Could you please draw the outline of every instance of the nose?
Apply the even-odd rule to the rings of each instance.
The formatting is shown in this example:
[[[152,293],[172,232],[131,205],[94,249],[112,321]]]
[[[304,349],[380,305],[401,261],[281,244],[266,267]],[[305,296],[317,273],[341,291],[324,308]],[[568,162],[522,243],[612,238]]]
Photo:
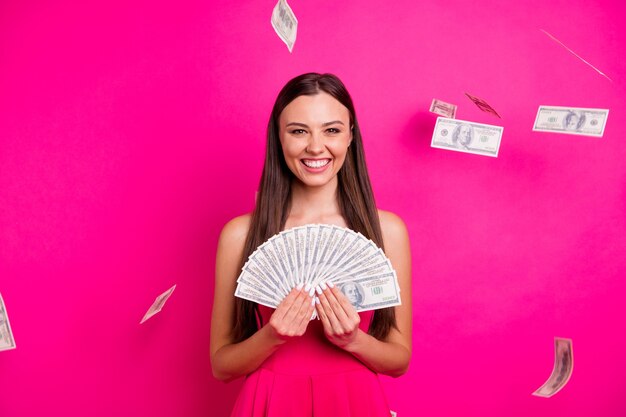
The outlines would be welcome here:
[[[322,135],[319,133],[312,133],[309,139],[306,150],[307,152],[314,155],[323,153],[324,149],[324,143]]]

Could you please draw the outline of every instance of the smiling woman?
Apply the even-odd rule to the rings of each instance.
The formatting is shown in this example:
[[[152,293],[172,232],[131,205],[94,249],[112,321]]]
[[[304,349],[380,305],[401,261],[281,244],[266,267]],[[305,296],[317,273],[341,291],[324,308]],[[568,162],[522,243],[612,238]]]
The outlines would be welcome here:
[[[352,140],[352,128],[350,124],[350,115],[348,109],[330,95],[323,92],[312,96],[302,95],[295,99],[285,107],[279,118],[279,123],[281,127],[280,141],[287,165],[301,183],[306,186],[319,186],[327,183],[336,176],[345,159],[348,147]]]
[[[376,208],[367,170],[360,131],[351,98],[341,81],[335,75],[308,73],[292,79],[279,93],[268,124],[266,157],[255,212],[234,218],[222,229],[217,252],[214,300],[211,329],[211,360],[214,377],[226,381],[245,376],[246,380],[232,412],[232,417],[247,416],[390,416],[387,401],[378,379],[378,373],[399,377],[407,370],[411,354],[411,267],[408,234],[403,221],[395,215]],[[331,224],[353,229],[382,247],[397,273],[403,304],[399,306],[358,313],[348,298],[357,296],[354,289],[344,288],[346,295],[330,283],[313,288],[294,287],[275,310],[233,296],[238,274],[245,261],[258,246],[280,231],[309,223]],[[309,320],[315,310],[320,320]]]

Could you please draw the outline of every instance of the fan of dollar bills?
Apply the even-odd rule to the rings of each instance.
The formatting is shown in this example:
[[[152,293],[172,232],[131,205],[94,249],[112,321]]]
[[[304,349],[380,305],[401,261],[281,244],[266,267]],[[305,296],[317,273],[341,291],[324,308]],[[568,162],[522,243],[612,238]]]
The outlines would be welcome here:
[[[381,249],[373,242],[361,234],[349,229],[327,224],[311,224],[290,229],[273,236],[252,253],[243,267],[237,281],[236,296],[270,307],[275,308],[293,288],[299,284],[316,286],[323,282],[333,282],[346,296],[358,312],[388,307],[401,304],[400,291],[396,274],[389,260]]]

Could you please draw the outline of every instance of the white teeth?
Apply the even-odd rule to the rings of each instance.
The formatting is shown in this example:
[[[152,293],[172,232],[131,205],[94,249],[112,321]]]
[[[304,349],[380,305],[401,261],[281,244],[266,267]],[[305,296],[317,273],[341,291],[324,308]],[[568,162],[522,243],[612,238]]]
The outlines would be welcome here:
[[[320,168],[326,165],[330,162],[330,159],[326,159],[322,160],[314,160],[316,161],[308,160],[303,160],[303,163],[307,166],[311,168]]]

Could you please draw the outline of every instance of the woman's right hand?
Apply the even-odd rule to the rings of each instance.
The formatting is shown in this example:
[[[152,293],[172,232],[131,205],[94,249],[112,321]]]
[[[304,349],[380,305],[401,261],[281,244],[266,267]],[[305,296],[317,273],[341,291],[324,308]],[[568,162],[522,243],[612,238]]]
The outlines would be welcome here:
[[[295,337],[302,336],[305,332],[309,322],[315,309],[313,296],[307,291],[301,287],[296,287],[288,294],[278,306],[270,318],[268,325],[273,336],[283,342]]]

